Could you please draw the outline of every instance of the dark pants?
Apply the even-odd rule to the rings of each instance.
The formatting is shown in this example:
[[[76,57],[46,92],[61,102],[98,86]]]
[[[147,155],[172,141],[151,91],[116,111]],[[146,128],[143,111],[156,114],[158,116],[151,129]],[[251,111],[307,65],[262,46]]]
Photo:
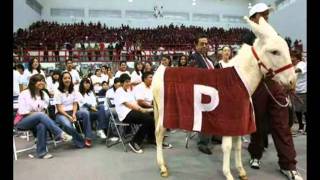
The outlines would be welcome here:
[[[264,147],[264,139],[263,141],[264,133],[263,134],[265,121],[269,121],[270,126],[270,130],[278,155],[279,160],[278,163],[281,169],[288,170],[295,170],[297,161],[295,160],[296,154],[290,129],[288,121],[289,119],[288,107],[281,107],[277,104],[273,100],[262,83],[261,82],[252,97],[255,113],[257,131],[251,135],[251,141],[248,148],[250,154],[252,158],[261,159],[263,153]],[[272,94],[280,103],[285,104],[286,93],[285,92],[280,85],[273,81],[268,81],[267,83],[268,87]]]
[[[131,110],[123,121],[123,122],[131,124],[140,124],[142,125],[136,133],[133,138],[132,141],[138,144],[139,145],[141,145],[145,137],[148,137],[148,141],[154,142],[155,140],[155,125],[153,116],[149,113],[143,113],[138,111],[132,110]]]

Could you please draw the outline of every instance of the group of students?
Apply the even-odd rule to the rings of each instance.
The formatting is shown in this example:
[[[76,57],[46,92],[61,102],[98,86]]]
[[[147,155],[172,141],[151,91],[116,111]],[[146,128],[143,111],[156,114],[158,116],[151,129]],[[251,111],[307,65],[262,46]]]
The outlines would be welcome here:
[[[55,71],[46,79],[38,60],[35,58],[30,61],[28,70],[23,70],[23,66],[18,64],[13,72],[18,74],[14,80],[14,84],[19,84],[18,91],[14,96],[18,103],[16,115],[14,121],[15,128],[19,130],[33,130],[37,139],[37,157],[46,159],[54,157],[48,153],[46,148],[47,132],[53,133],[55,139],[61,139],[65,141],[72,140],[77,148],[91,147],[94,136],[92,128],[92,122],[96,121],[96,128],[97,134],[100,138],[105,139],[108,128],[111,111],[107,111],[105,104],[99,104],[96,98],[100,96],[115,100],[115,115],[121,121],[132,124],[141,124],[138,129],[129,145],[134,152],[141,154],[142,150],[140,147],[146,136],[148,143],[155,144],[154,129],[154,123],[152,111],[152,93],[150,88],[153,74],[151,63],[149,70],[143,71],[144,65],[140,62],[135,63],[135,70],[131,74],[127,71],[126,62],[121,62],[119,70],[113,78],[102,73],[108,67],[104,66],[100,69],[96,69],[95,75],[87,77],[80,78],[79,73],[73,69],[73,63],[70,59],[66,61],[66,70],[62,72]],[[48,106],[54,106],[53,116],[48,110]],[[170,144],[164,142],[164,148],[172,148]],[[20,80],[25,78],[26,83]],[[79,131],[83,128],[83,132]],[[113,137],[114,140],[118,138]]]

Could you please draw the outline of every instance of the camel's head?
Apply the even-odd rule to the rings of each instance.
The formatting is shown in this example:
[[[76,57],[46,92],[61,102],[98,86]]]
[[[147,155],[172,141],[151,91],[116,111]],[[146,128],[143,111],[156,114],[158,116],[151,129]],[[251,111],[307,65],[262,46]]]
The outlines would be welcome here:
[[[259,24],[255,23],[247,18],[249,17],[243,17],[251,27],[253,32],[257,37],[253,45],[256,53],[260,60],[265,66],[268,69],[272,69],[275,73],[272,78],[289,89],[294,89],[296,82],[296,75],[291,60],[288,46],[285,40],[277,34],[275,30],[261,17],[259,20]],[[268,71],[263,67],[261,66],[262,73],[265,75],[268,75]]]

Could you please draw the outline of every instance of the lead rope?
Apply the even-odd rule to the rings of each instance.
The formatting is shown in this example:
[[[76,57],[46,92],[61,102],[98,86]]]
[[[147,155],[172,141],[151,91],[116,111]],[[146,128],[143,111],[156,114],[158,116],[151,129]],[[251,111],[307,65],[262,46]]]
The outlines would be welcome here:
[[[284,104],[282,104],[278,101],[276,99],[272,94],[267,86],[265,82],[263,82],[264,85],[268,93],[277,104],[281,107],[288,107],[289,103],[289,100],[287,96],[286,98],[286,104],[282,105]]]

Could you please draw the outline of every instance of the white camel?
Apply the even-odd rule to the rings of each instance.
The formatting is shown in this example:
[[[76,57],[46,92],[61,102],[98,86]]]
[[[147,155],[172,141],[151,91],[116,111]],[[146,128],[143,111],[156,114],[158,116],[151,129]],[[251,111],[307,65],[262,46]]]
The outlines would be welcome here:
[[[252,47],[244,43],[238,52],[238,53],[232,60],[234,66],[238,68],[237,72],[244,82],[246,82],[248,91],[251,96],[257,87],[262,78],[267,74],[266,68],[274,70],[274,75],[273,79],[289,89],[294,88],[296,80],[294,69],[292,68],[292,64],[289,53],[289,49],[285,40],[279,36],[273,28],[262,18],[259,19],[259,25],[249,20],[248,17],[244,17],[244,18],[251,28],[257,38]],[[157,162],[160,169],[160,173],[162,177],[166,177],[169,175],[167,166],[164,160],[162,148],[162,144],[165,130],[163,126],[163,93],[165,66],[160,65],[153,77],[152,89],[154,97],[155,134],[156,135],[157,151]],[[241,136],[223,136],[222,140],[223,162],[223,173],[227,180],[232,180],[234,179],[230,171],[230,155],[232,147],[232,139],[234,140],[235,152],[235,161],[236,167],[239,173],[239,177],[243,180],[248,179],[245,169],[243,167],[241,157]],[[256,53],[257,57],[255,57],[254,52]]]

